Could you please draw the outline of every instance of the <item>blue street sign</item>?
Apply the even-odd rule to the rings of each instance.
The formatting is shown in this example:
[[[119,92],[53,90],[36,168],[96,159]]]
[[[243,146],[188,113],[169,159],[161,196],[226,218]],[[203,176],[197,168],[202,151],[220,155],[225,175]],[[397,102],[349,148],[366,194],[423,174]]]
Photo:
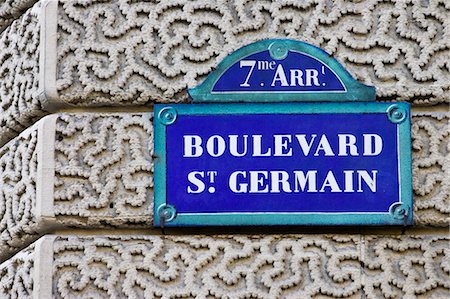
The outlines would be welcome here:
[[[408,225],[413,223],[411,168],[410,111],[408,103],[375,103],[375,88],[356,81],[337,60],[321,49],[300,41],[272,39],[260,41],[240,48],[225,58],[201,85],[188,90],[194,104],[176,105],[155,105],[155,226],[242,225]]]
[[[244,225],[398,225],[412,224],[411,155],[409,105],[405,103],[367,103],[292,103],[155,105],[155,226]]]

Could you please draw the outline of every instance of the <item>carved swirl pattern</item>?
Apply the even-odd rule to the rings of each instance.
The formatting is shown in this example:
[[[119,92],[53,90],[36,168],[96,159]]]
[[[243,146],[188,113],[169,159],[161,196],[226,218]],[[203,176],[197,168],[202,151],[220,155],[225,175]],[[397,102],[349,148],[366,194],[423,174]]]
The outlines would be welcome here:
[[[153,166],[151,157],[153,153],[153,137],[152,114],[85,114],[61,114],[57,121],[55,148],[56,170],[54,204],[55,214],[66,224],[75,224],[80,225],[93,224],[99,221],[103,224],[118,225],[138,223],[143,225],[151,223],[150,212],[153,208]]]
[[[37,96],[39,67],[39,36],[40,36],[38,19],[36,15],[36,11],[39,7],[39,2],[34,8],[30,9],[19,19],[14,22],[5,30],[0,35],[0,146],[12,138],[16,136],[28,126],[44,114]]]
[[[151,101],[169,101],[186,100],[185,90],[198,84],[228,54],[247,43],[266,38],[290,38],[304,41],[323,48],[342,62],[358,80],[377,87],[378,98],[407,100],[417,104],[431,104],[450,101],[450,5],[448,1],[440,0],[421,1],[413,0],[399,1],[391,0],[343,1],[312,0],[302,1],[254,1],[246,0],[224,1],[164,1],[158,2],[61,0],[58,12],[58,55],[57,87],[61,100],[77,105],[145,103]]]
[[[0,4],[0,32],[4,30],[9,24],[22,15],[27,8],[31,7],[34,3],[39,0],[3,0]]]
[[[35,253],[33,244],[7,261],[0,265],[0,298],[9,298],[13,299],[22,298],[32,298],[33,286],[33,274]]]
[[[36,196],[37,149],[36,151],[37,137],[37,130],[31,130],[23,133],[13,141],[0,148],[0,262],[10,255],[15,251],[26,246],[37,238],[36,233],[33,227],[36,222],[34,212]]]
[[[446,298],[450,293],[450,264],[449,237],[418,236],[414,237],[340,236],[272,236],[263,237],[253,236],[213,236],[209,237],[195,236],[136,236],[59,237],[54,245],[53,284],[55,298],[79,298],[88,296],[98,298],[293,298],[432,298]]]
[[[436,225],[447,226],[450,224],[450,120],[450,112],[448,113],[417,113],[413,118],[411,129],[413,140],[412,146],[413,152],[413,181],[415,217],[416,223],[424,223]]]

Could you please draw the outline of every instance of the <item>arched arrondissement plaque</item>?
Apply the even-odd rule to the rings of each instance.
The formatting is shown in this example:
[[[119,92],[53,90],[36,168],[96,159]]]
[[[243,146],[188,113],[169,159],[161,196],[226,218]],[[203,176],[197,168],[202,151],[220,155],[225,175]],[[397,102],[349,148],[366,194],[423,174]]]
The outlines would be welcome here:
[[[341,65],[322,50],[301,42],[286,40],[265,40],[243,47],[225,58],[200,86],[189,91],[195,104],[175,104],[155,105],[155,187],[154,226],[247,225],[411,225],[413,220],[412,208],[410,108],[408,103],[374,103],[375,89],[355,81]]]
[[[264,40],[242,47],[225,58],[203,83],[197,87],[188,91],[194,102],[268,102],[291,101],[375,101],[375,87],[367,86],[355,80],[343,67],[338,61],[321,49],[303,42],[288,40]]]

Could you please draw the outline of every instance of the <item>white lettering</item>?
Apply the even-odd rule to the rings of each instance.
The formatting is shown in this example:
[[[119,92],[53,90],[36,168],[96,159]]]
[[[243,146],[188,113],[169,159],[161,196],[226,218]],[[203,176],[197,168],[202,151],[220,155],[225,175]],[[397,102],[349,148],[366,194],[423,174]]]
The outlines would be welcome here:
[[[223,155],[227,150],[233,157],[243,157],[249,155],[255,157],[285,157],[299,155],[309,156],[312,151],[314,156],[335,156],[335,152],[338,156],[375,156],[380,154],[383,149],[383,141],[382,137],[376,134],[362,134],[362,136],[358,136],[351,134],[339,134],[332,136],[321,134],[319,139],[317,134],[275,134],[270,136],[258,135],[214,135],[209,137],[204,145],[202,137],[195,135],[183,135],[183,157],[191,158],[199,157],[206,153],[213,157],[218,157]],[[298,146],[293,147],[292,140],[294,137]],[[252,145],[248,144],[251,137]]]
[[[230,154],[236,157],[241,157],[246,155],[247,153],[247,149],[248,135],[243,135],[243,141],[244,139],[243,146],[243,152],[241,153],[238,152],[238,143],[237,141],[239,136],[237,135],[229,135],[229,142],[230,150]]]
[[[306,74],[306,86],[312,86],[312,80],[314,84],[314,86],[319,86],[318,77],[319,74],[317,70],[313,69],[307,69],[305,70]]]
[[[358,153],[356,145],[356,138],[354,135],[348,134],[338,134],[339,144],[339,156],[348,156],[347,148],[348,149],[350,149],[350,155],[355,156],[359,155],[358,154]]]
[[[254,60],[241,60],[240,63],[240,68],[245,67],[250,67],[250,69],[248,73],[245,81],[243,81],[245,82],[239,85],[242,87],[249,87],[250,85],[248,82],[255,66],[256,65],[256,61]]]
[[[327,156],[333,156],[335,155],[331,148],[331,147],[326,136],[327,135],[322,135],[315,153],[314,156],[319,156],[319,152],[320,150],[324,151],[326,157]]]
[[[203,152],[203,148],[201,146],[202,140],[200,136],[194,135],[185,135],[183,136],[184,140],[184,152],[183,157],[199,157],[201,156]]]
[[[290,144],[292,141],[292,135],[274,135],[274,156],[292,156],[292,148],[290,148]],[[287,151],[285,150],[290,149]]]
[[[381,137],[379,135],[375,134],[363,134],[364,142],[364,151],[363,155],[366,156],[375,156],[380,154],[382,150],[383,146],[383,141]]]
[[[290,86],[304,86],[302,76],[303,74],[301,70],[297,69],[291,69],[290,72]]]
[[[267,150],[263,155],[262,151],[262,147],[261,143],[262,135],[253,135],[253,156],[258,157],[266,157],[271,155],[271,148],[268,148]]]
[[[372,173],[372,178],[367,171],[363,170],[359,170],[357,171],[358,177],[358,188],[357,192],[363,192],[362,187],[362,181],[364,181],[368,187],[369,187],[372,192],[376,192],[376,182],[377,170],[373,170]]]
[[[275,61],[271,61],[269,67],[272,71],[273,70],[275,69],[276,62]]]
[[[268,172],[266,171],[250,171],[250,193],[268,193],[268,187],[267,182],[263,181],[268,179]],[[263,190],[259,188],[265,186]]]
[[[342,192],[338,185],[336,180],[332,171],[328,171],[326,178],[322,185],[321,190],[320,188],[319,192],[326,192],[324,191],[326,187],[330,187],[331,188],[331,192]]]
[[[310,193],[315,192],[348,193],[355,192],[355,173],[358,175],[358,188],[356,192],[363,192],[369,189],[374,193],[377,189],[376,182],[377,170],[371,171],[371,175],[368,170],[346,170],[335,174],[331,169],[327,172],[325,177],[318,183],[318,170],[312,170],[305,171],[301,170],[295,170],[291,173],[282,170],[262,171],[257,169],[252,171],[236,171],[232,173],[229,178],[229,187],[232,192],[237,193],[293,193],[306,192]],[[188,193],[200,193],[205,189],[205,185],[201,180],[204,176],[204,172],[194,172],[189,175],[189,180],[198,188],[194,190],[188,189]],[[363,188],[364,183],[369,188]]]
[[[353,185],[353,175],[354,171],[348,170],[343,170],[345,179],[344,180],[345,184],[344,185],[345,187],[344,192],[354,192]]]
[[[304,156],[308,156],[309,152],[314,141],[317,135],[316,134],[312,134],[311,137],[311,141],[308,143],[306,140],[306,135],[302,134],[300,135],[295,135],[303,152]]]
[[[289,177],[289,174],[285,171],[272,171],[270,172],[271,178],[271,193],[280,193],[280,184],[282,187],[283,192],[287,192],[290,193],[292,192],[288,181]]]
[[[286,76],[284,72],[283,66],[280,64],[278,64],[273,80],[271,84],[271,86],[275,86],[275,82],[280,80],[281,86],[288,86],[288,84]]]
[[[230,175],[229,182],[229,186],[231,191],[235,193],[247,193],[247,189],[248,185],[247,183],[239,183],[239,187],[238,188],[237,177],[238,175],[242,176],[245,180],[246,176],[246,172],[244,171],[235,171]]]
[[[294,192],[299,192],[299,185],[301,189],[301,191],[305,191],[306,184],[308,181],[308,185],[307,192],[317,192],[317,188],[316,181],[317,171],[307,171],[306,176],[305,175],[303,171],[294,171],[294,175],[295,181],[294,179],[295,184],[294,185]]]
[[[219,135],[212,135],[208,140],[206,146],[209,155],[213,156],[211,157],[216,157],[220,156],[224,153],[225,149],[225,142],[224,138]]]
[[[187,189],[187,193],[193,193],[195,194],[203,192],[205,189],[205,185],[203,181],[199,178],[204,178],[204,172],[197,171],[193,171],[188,174],[188,178],[189,182],[193,184],[196,188],[197,189],[192,189],[191,186],[188,186]]]

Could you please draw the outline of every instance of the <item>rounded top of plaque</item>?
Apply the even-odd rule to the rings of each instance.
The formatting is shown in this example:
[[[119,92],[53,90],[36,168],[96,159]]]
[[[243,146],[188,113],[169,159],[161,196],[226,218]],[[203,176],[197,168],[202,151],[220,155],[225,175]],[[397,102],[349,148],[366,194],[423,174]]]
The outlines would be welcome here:
[[[349,73],[338,61],[323,50],[312,45],[300,41],[285,39],[270,39],[256,42],[245,46],[228,55],[206,79],[202,84],[188,91],[194,102],[318,102],[371,101],[375,101],[375,87],[362,84],[353,78]]]

